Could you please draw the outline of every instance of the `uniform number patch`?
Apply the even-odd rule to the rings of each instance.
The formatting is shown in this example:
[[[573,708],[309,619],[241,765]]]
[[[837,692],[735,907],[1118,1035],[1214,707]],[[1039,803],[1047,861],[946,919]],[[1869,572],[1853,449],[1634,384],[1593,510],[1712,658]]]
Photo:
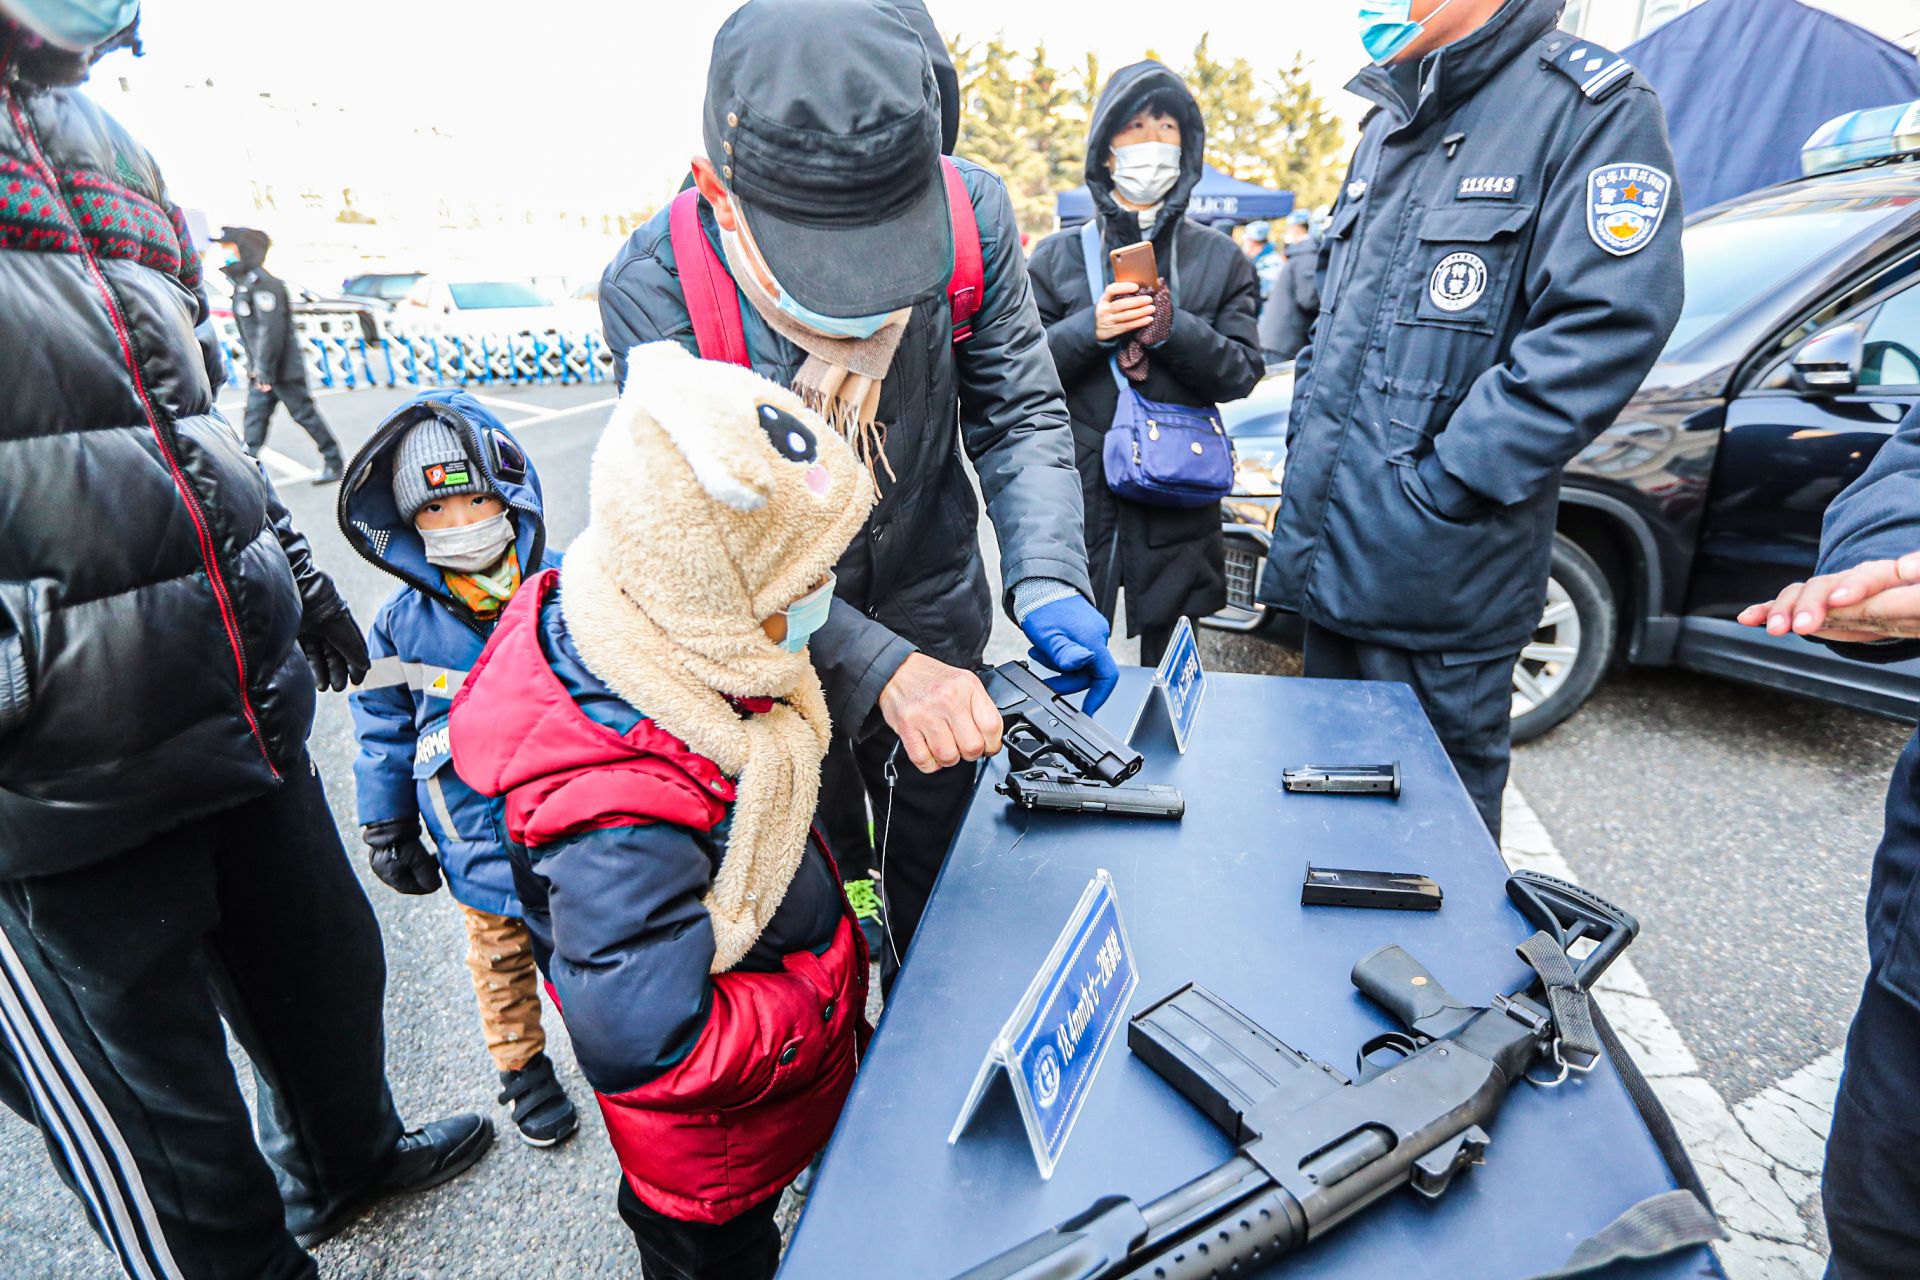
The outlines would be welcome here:
[[[1512,200],[1518,190],[1519,175],[1472,175],[1460,178],[1455,197],[1460,200],[1475,199],[1485,199]]]
[[[1589,173],[1587,196],[1588,230],[1595,243],[1605,251],[1618,257],[1635,253],[1655,238],[1668,204],[1672,178],[1661,170],[1633,163],[1618,163],[1598,167]]]
[[[1430,276],[1428,288],[1431,303],[1442,312],[1455,313],[1467,310],[1480,300],[1489,281],[1486,262],[1477,254],[1462,251],[1449,254],[1438,263]]]
[[[449,486],[464,485],[471,483],[470,472],[465,462],[432,464],[423,467],[423,477],[428,488],[435,489]]]

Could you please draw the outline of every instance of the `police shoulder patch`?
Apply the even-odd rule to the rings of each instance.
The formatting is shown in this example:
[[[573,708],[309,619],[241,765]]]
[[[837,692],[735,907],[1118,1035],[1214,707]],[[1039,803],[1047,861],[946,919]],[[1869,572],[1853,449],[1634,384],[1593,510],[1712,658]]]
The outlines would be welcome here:
[[[1575,82],[1589,100],[1599,101],[1629,81],[1636,69],[1622,57],[1599,45],[1556,30],[1541,47],[1541,59]]]
[[[1663,219],[1671,187],[1671,177],[1660,169],[1628,162],[1600,166],[1589,173],[1587,184],[1587,220],[1590,236],[1600,248],[1618,257],[1637,252],[1653,239]]]

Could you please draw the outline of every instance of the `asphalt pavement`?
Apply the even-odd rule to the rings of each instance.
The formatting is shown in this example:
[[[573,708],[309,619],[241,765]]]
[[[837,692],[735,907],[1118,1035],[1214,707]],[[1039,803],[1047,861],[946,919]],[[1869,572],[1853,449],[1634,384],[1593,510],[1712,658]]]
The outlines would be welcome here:
[[[1518,753],[1514,780],[1581,881],[1638,912],[1646,928],[1633,953],[1641,975],[1715,1090],[1736,1107],[1839,1046],[1865,969],[1861,915],[1886,780],[1909,727],[1684,672],[1614,673],[1574,720]],[[464,1109],[495,1116],[501,1139],[475,1171],[435,1191],[380,1206],[318,1251],[323,1277],[416,1280],[474,1276],[638,1276],[632,1243],[612,1210],[617,1175],[598,1114],[550,1009],[551,1053],[582,1114],[581,1131],[566,1145],[541,1152],[521,1144],[492,1097],[496,1087],[472,1005],[459,916],[445,895],[401,897],[368,874],[352,811],[352,734],[343,698],[325,697],[311,742],[351,856],[383,926],[389,965],[386,1030],[389,1071],[399,1108],[410,1123]],[[37,1136],[10,1113],[0,1113],[0,1274],[19,1280],[107,1280],[117,1274],[50,1166]],[[482,391],[520,435],[544,483],[552,544],[564,547],[584,524],[587,464],[614,393],[605,385]],[[284,413],[275,420],[269,463],[296,518],[364,624],[394,583],[350,550],[335,527],[334,489],[305,482],[316,456]],[[370,390],[320,396],[319,404],[350,454],[405,392]],[[1295,658],[1258,641],[1203,632],[1203,653],[1212,668],[1294,673]],[[1017,631],[1000,618],[988,656],[996,661],[1025,652]],[[1134,661],[1138,647],[1123,641],[1122,661]]]

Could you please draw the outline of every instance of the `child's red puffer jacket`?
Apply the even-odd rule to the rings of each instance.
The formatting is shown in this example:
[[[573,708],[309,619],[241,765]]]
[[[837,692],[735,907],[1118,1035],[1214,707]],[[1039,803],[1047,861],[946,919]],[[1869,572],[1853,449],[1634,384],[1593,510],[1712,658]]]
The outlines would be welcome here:
[[[670,1217],[709,1223],[725,1222],[784,1188],[824,1144],[845,1101],[866,1036],[867,954],[830,857],[816,838],[768,927],[744,961],[723,975],[708,974],[715,947],[701,902],[723,851],[735,786],[719,769],[620,699],[586,669],[568,637],[556,596],[562,575],[548,571],[527,582],[506,610],[454,706],[451,737],[455,767],[468,786],[505,799],[506,834],[538,959],[573,1039],[576,1056],[597,1093],[624,1174],[640,1199]]]

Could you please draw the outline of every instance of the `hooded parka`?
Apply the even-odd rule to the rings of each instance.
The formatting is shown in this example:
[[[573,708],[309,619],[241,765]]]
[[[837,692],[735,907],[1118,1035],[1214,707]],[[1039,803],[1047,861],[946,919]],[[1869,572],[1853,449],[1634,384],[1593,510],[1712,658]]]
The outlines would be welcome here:
[[[149,153],[78,90],[43,84],[8,63],[18,30],[0,18],[0,457],[0,878],[62,872],[117,855],[166,830],[270,791],[290,765],[302,768],[315,688],[295,636],[345,607],[259,468],[212,404],[218,355],[197,341],[194,328],[207,314],[197,251]]]
[[[349,465],[341,485],[340,528],[357,552],[401,582],[376,615],[368,634],[372,670],[349,699],[359,746],[355,767],[358,820],[362,825],[419,817],[432,837],[453,897],[468,907],[494,914],[521,916],[501,829],[500,804],[468,787],[453,769],[448,721],[451,707],[498,620],[478,617],[448,589],[443,571],[428,562],[423,540],[411,519],[403,519],[394,505],[392,479],[397,454],[408,433],[423,421],[435,418],[454,428],[491,490],[508,506],[522,581],[561,561],[547,546],[541,486],[533,465],[498,419],[466,391],[436,388],[413,397],[388,416]]]
[[[1038,307],[1067,399],[1082,487],[1086,542],[1098,606],[1111,616],[1120,586],[1128,593],[1128,634],[1171,627],[1181,615],[1209,615],[1226,604],[1220,513],[1216,506],[1180,509],[1147,506],[1117,497],[1107,487],[1100,450],[1119,395],[1109,363],[1126,340],[1098,341],[1079,228],[1057,232],[1039,244],[1028,263]],[[1258,285],[1254,266],[1227,236],[1185,219],[1185,210],[1204,163],[1204,123],[1197,105],[1179,76],[1157,62],[1146,61],[1118,70],[1100,95],[1088,139],[1086,174],[1106,252],[1141,240],[1140,219],[1114,199],[1108,161],[1111,139],[1151,94],[1160,93],[1175,109],[1182,133],[1180,173],[1155,216],[1152,239],[1160,275],[1174,284],[1174,323],[1167,340],[1149,349],[1149,376],[1135,388],[1149,400],[1200,406],[1238,399],[1252,390],[1265,368],[1257,338]]]

